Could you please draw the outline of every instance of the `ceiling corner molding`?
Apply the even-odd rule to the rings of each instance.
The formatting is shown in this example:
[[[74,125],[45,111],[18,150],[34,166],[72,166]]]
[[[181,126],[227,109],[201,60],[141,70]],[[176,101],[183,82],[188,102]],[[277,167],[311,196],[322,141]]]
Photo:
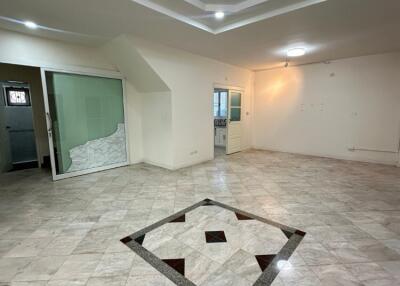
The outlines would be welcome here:
[[[170,9],[155,3],[150,0],[130,0],[132,1],[139,4],[170,17],[193,26],[210,33],[214,33],[213,29],[212,29],[206,25],[201,23],[181,14],[174,11]]]
[[[153,0],[130,0],[132,1],[153,10],[195,27],[213,34],[218,34],[235,29],[260,21],[295,11],[313,5],[328,1],[329,0],[292,0],[293,3],[285,6],[273,9],[262,4],[279,3],[278,0],[243,0],[235,4],[226,4],[224,3],[218,4],[218,0],[215,0],[216,4],[209,4],[200,0],[184,0],[182,4],[186,3],[191,5],[195,8],[200,10],[200,13],[204,13],[204,18],[210,17],[211,13],[222,11],[231,17],[230,24],[226,24],[222,21],[215,28],[215,19],[211,18],[208,20],[201,22],[183,13],[185,7],[182,6],[180,10],[175,7],[172,7],[166,0],[165,5],[158,4]],[[261,5],[257,11],[250,11],[245,19],[241,17],[237,16],[237,21],[235,21],[235,13],[242,12],[249,8],[256,6],[257,5]],[[261,10],[263,13],[259,14]]]
[[[218,29],[213,30],[214,33],[217,34],[221,33],[238,28],[257,22],[275,17],[281,15],[289,13],[306,7],[324,2],[329,0],[304,0],[304,1],[278,9],[266,12],[266,13],[253,17],[231,24],[222,27]]]

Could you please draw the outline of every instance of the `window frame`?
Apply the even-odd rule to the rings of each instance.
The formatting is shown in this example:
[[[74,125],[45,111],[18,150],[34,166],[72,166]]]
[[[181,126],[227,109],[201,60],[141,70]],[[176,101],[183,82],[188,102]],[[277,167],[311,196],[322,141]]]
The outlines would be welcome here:
[[[31,106],[30,93],[30,92],[29,88],[23,87],[15,87],[9,86],[4,88],[5,92],[5,98],[7,107],[8,106],[16,107],[23,106]],[[12,103],[10,93],[13,91],[22,91],[25,93],[26,101],[25,103]]]

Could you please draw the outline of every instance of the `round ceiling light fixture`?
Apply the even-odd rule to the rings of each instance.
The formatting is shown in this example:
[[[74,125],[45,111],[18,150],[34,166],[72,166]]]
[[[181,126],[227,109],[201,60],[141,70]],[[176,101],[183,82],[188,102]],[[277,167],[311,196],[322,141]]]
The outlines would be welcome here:
[[[217,13],[216,11],[214,15],[216,19],[220,20],[224,18],[225,17],[225,13],[222,11],[218,11]]]
[[[31,21],[25,21],[24,24],[27,28],[32,29],[37,29],[38,27],[39,26],[35,23]]]
[[[304,56],[306,54],[306,50],[304,48],[296,47],[298,48],[293,48],[288,50],[287,52],[287,56],[290,57],[297,57]]]

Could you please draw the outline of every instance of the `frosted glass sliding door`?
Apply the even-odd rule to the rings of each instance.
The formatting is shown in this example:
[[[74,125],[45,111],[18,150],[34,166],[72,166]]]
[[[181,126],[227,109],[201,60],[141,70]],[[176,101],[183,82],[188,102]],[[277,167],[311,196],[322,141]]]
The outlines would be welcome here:
[[[45,84],[47,95],[46,106],[50,147],[52,155],[53,175],[55,179],[88,173],[127,164],[127,156],[124,109],[123,83],[122,79],[74,74],[51,71],[43,71],[41,75],[45,77]]]

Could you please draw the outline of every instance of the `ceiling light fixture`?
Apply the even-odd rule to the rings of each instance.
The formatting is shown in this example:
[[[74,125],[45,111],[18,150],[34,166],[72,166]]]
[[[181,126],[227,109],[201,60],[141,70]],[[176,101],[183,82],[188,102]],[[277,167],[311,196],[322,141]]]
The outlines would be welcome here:
[[[37,24],[31,21],[25,21],[24,24],[27,28],[31,29],[35,29],[39,26]]]
[[[306,52],[304,48],[292,48],[287,51],[287,56],[290,57],[298,57],[303,56],[307,53]]]
[[[224,18],[225,17],[225,13],[221,11],[218,11],[217,13],[216,11],[214,15],[216,19],[220,20]]]

